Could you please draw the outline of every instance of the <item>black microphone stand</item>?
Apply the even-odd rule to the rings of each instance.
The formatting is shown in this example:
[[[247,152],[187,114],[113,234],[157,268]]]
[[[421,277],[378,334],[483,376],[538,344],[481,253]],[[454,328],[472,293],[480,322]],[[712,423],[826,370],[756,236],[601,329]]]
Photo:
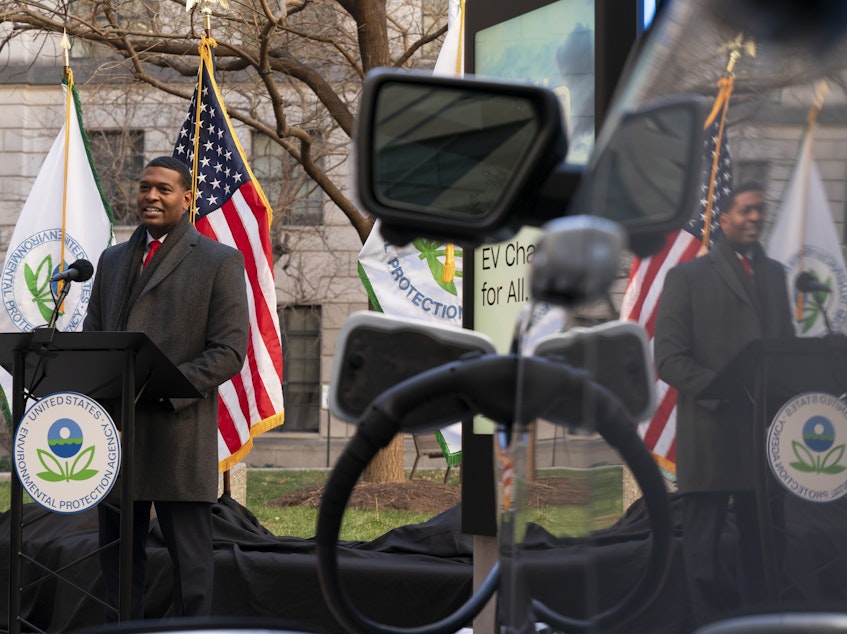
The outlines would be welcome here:
[[[832,337],[837,335],[833,329],[822,301],[820,299],[819,294],[823,294],[823,291],[808,291],[812,302],[820,311],[823,317],[828,337]]]
[[[820,296],[825,294],[828,295],[832,292],[829,286],[818,281],[813,275],[806,271],[798,273],[795,279],[794,284],[796,291],[805,295],[809,295],[812,303],[822,314],[828,338],[839,334],[834,332],[823,303]]]
[[[62,280],[62,287],[56,299],[54,308],[46,328],[54,329],[59,316],[60,309],[70,290],[71,282],[70,280]]]

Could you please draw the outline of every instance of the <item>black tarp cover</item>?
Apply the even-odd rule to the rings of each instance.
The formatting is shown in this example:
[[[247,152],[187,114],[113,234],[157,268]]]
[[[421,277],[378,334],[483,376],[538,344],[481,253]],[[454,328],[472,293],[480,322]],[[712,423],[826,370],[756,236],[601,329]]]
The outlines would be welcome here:
[[[428,624],[451,613],[468,598],[472,587],[472,536],[461,534],[458,506],[424,523],[397,528],[371,542],[341,543],[338,547],[344,585],[354,605],[365,615],[381,623],[405,626]],[[247,509],[225,496],[214,507],[215,565],[215,615],[220,617],[271,618],[301,624],[304,631],[341,632],[325,605],[319,587],[314,540],[270,535]],[[555,567],[555,582],[539,573],[531,582],[536,595],[569,616],[584,616],[586,609],[609,607],[628,591],[638,578],[649,549],[649,525],[641,502],[635,503],[615,526],[594,535],[589,543],[573,540],[556,540],[540,529],[530,527],[526,541],[529,555],[564,563]],[[843,502],[815,505],[792,498],[786,500],[787,554],[784,568],[782,601],[787,605],[825,605],[847,610],[847,506]],[[96,510],[70,515],[48,514],[32,503],[24,506],[24,552],[49,569],[58,570],[97,548]],[[52,579],[30,586],[42,573],[29,563],[25,564],[21,616],[47,632],[63,632],[94,627],[102,623],[103,608],[68,585]],[[691,631],[679,542],[682,533],[677,520],[672,571],[657,600],[619,632],[670,633]],[[145,609],[150,620],[169,617],[171,584],[169,558],[154,519],[148,544],[149,572]],[[96,556],[90,556],[62,572],[73,583],[102,597],[102,584]],[[8,580],[10,517],[8,512],[0,516],[0,578],[5,581],[0,601],[2,624],[8,623]],[[724,541],[727,566],[732,566],[731,530]],[[680,498],[672,497],[675,518],[680,516]],[[586,573],[585,562],[591,561],[591,574]],[[587,597],[585,587],[598,588]]]

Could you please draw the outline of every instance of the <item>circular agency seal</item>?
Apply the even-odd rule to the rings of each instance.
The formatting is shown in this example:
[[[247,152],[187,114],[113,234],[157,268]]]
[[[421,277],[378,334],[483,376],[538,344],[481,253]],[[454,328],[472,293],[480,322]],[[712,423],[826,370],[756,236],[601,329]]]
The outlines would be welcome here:
[[[3,303],[12,322],[18,330],[25,332],[49,322],[54,307],[53,298],[57,292],[57,282],[50,282],[50,278],[59,271],[58,253],[62,238],[61,229],[55,228],[39,231],[27,237],[9,251],[1,282]],[[64,303],[64,310],[56,324],[61,330],[72,331],[79,329],[85,316],[87,300],[93,281],[72,284]],[[81,244],[69,234],[65,234],[66,258],[71,261],[86,258],[86,253]],[[64,262],[61,270],[67,270],[68,262]]]
[[[831,292],[819,297],[823,308],[826,312],[832,331],[839,332],[847,321],[847,270],[832,254],[821,248],[813,245],[805,245],[785,263],[789,287],[789,297],[796,298],[794,283],[797,274],[804,272],[809,273],[815,279],[830,287]],[[826,321],[820,313],[819,306],[809,297],[804,297],[802,315],[795,319],[795,330],[798,336],[819,336],[827,333]]]
[[[83,511],[96,505],[109,493],[117,478],[120,466],[120,445],[115,424],[104,408],[90,397],[74,392],[58,392],[43,397],[27,410],[16,431],[14,442],[14,461],[16,472],[24,490],[39,504],[51,511],[61,513],[74,513]]]
[[[847,437],[847,403],[834,396],[824,393],[803,393],[785,403],[774,418],[769,430],[766,450],[771,470],[784,488],[801,498],[814,502],[830,502],[847,494],[847,461],[845,457],[845,441]]]

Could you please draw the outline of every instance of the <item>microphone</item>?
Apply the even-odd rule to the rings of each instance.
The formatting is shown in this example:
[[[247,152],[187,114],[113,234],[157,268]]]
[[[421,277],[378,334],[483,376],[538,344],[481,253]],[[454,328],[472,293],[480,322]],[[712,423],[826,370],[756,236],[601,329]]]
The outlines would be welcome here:
[[[795,279],[795,287],[797,291],[804,293],[818,293],[816,292],[828,293],[832,292],[830,287],[814,278],[809,272],[803,271],[798,274]]]
[[[92,277],[94,270],[92,263],[85,259],[78,259],[69,265],[66,270],[56,274],[51,277],[51,282],[65,281],[69,282],[63,286],[56,300],[54,309],[48,324],[48,328],[54,328],[59,316],[60,309],[63,302],[69,293],[71,287],[70,282],[84,282],[88,280]]]
[[[90,279],[94,272],[94,268],[91,262],[85,259],[78,259],[69,265],[67,269],[52,276],[50,282],[66,281],[71,282],[84,282]]]
[[[823,293],[828,294],[832,292],[829,286],[819,281],[807,271],[802,271],[795,278],[795,289],[800,293],[808,294],[813,303],[821,313],[828,336],[833,336],[834,332],[830,322],[824,305],[818,293]]]

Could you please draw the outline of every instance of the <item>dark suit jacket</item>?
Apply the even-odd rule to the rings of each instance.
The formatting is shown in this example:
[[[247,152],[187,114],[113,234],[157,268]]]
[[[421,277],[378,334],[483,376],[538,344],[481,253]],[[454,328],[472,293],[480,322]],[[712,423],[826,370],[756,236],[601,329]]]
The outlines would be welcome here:
[[[754,257],[754,282],[747,277],[737,256],[728,243],[720,241],[708,254],[674,267],[667,274],[658,309],[654,341],[654,355],[659,377],[678,391],[676,442],[677,480],[680,492],[703,491],[747,490],[754,489],[752,408],[749,402],[700,400],[699,395],[723,367],[727,364],[750,342],[761,338],[790,337],[794,334],[783,265],[767,257],[758,245]]]
[[[240,372],[246,354],[249,326],[243,256],[240,252],[201,235],[188,220],[187,214],[170,233],[148,267],[139,274],[146,238],[146,228],[141,224],[128,241],[105,250],[98,264],[84,327],[88,331],[133,331],[146,333],[205,397],[201,399],[173,399],[174,412],[154,403],[140,404],[136,410],[135,443],[136,478],[133,489],[137,500],[190,501],[216,502],[218,482],[217,422],[218,418],[217,387]]]

